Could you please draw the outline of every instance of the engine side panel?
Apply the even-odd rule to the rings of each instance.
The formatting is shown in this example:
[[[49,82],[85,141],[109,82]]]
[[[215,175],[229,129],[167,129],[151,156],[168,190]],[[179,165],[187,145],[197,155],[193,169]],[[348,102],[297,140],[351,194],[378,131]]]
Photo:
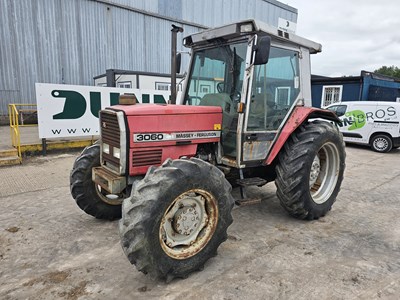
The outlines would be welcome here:
[[[184,156],[191,157],[196,154],[198,144],[219,142],[221,134],[222,116],[221,108],[217,107],[208,107],[208,109],[193,107],[180,107],[174,110],[175,107],[169,106],[168,110],[154,106],[153,114],[147,114],[143,115],[133,114],[127,116],[127,120],[129,129],[129,175],[138,175],[145,174],[150,166],[156,166],[160,165],[168,158],[176,159]]]

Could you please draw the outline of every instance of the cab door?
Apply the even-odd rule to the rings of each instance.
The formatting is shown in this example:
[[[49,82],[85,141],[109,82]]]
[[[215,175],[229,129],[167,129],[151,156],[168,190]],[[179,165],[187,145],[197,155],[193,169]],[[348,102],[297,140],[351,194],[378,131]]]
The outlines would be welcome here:
[[[285,47],[271,46],[269,60],[266,64],[254,66],[252,81],[250,88],[249,88],[242,141],[242,158],[241,162],[247,165],[259,165],[267,156],[272,143],[276,136],[280,127],[294,104],[300,96],[300,72],[299,65],[300,49],[292,49]]]

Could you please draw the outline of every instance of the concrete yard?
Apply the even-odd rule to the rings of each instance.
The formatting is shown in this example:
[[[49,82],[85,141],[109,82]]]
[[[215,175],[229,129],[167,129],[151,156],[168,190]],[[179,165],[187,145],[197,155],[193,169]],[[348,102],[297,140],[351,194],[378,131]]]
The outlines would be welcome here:
[[[249,191],[253,194],[261,193],[263,200],[261,204],[239,208],[233,211],[234,222],[229,229],[229,239],[219,247],[218,255],[207,262],[203,271],[194,273],[186,279],[177,279],[168,284],[161,281],[154,281],[138,271],[128,262],[121,249],[116,222],[99,221],[81,211],[76,205],[69,192],[69,171],[78,152],[25,159],[23,165],[0,168],[0,181],[2,185],[0,192],[0,299],[379,299],[400,299],[400,149],[387,154],[376,153],[366,148],[347,146],[347,165],[342,189],[332,210],[325,218],[310,222],[293,219],[281,208],[275,193],[275,186],[271,183],[262,188],[254,188]]]

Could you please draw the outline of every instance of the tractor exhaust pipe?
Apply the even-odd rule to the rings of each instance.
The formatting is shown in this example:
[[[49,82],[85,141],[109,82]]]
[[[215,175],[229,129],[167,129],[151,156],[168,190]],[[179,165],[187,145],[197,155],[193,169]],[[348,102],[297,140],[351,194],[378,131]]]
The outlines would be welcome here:
[[[179,32],[183,32],[183,28],[181,27],[176,26],[172,23],[171,36],[171,95],[169,103],[172,104],[176,104],[177,91],[176,86],[176,75],[178,71],[179,73],[177,60],[181,61],[180,60],[180,59],[181,58],[177,59],[177,33]],[[180,61],[179,64],[180,65]],[[180,66],[179,67],[180,70]]]

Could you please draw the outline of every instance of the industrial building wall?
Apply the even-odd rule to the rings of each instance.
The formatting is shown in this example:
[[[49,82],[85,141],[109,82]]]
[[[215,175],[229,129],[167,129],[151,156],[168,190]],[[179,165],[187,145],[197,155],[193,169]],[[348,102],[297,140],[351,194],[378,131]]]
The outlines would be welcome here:
[[[297,22],[297,10],[274,0],[250,0],[246,1],[234,0],[229,1],[221,0],[92,0],[1,0],[0,5],[0,115],[6,115],[8,103],[35,103],[35,82],[89,85],[93,85],[93,76],[101,74],[107,69],[118,69],[162,73],[170,73],[170,29],[172,23],[184,26],[184,36],[206,28],[244,19],[255,18],[277,26],[279,17]],[[184,55],[183,68],[189,58]],[[179,43],[178,50],[185,50]]]

